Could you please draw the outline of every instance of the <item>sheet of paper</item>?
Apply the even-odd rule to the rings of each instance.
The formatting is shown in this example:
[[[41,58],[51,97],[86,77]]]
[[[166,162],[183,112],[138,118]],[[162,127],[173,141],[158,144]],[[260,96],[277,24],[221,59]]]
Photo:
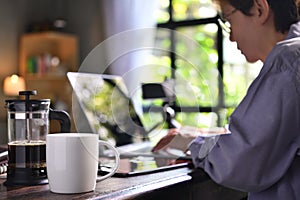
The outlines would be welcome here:
[[[231,133],[227,128],[221,127],[202,128],[193,127],[189,126],[184,126],[179,129],[179,131],[180,133],[185,134],[196,135],[194,136],[210,137],[217,136],[231,134]]]

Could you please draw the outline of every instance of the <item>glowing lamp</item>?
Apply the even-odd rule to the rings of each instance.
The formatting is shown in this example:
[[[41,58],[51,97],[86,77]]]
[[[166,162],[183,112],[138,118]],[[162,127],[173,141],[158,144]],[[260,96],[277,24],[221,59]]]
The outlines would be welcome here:
[[[24,91],[25,89],[25,82],[24,78],[21,77],[15,74],[8,76],[4,79],[3,91],[4,89],[4,94],[8,96],[17,96],[19,95],[19,91]]]

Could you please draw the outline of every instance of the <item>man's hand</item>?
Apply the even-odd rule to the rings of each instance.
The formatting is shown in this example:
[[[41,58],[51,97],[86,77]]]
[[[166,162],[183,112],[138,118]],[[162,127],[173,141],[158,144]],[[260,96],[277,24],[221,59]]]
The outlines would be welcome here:
[[[196,138],[198,136],[202,136],[206,137],[225,134],[230,132],[225,128],[221,127],[201,128],[192,127],[184,126],[186,127],[182,127],[179,129],[170,129],[167,135],[162,138],[151,151],[156,152],[160,150],[164,150],[168,148],[172,148],[181,150],[185,152],[188,150],[188,146],[192,140]]]
[[[152,152],[156,152],[160,150],[164,150],[168,148],[172,148],[181,150],[185,152],[188,150],[188,144],[196,137],[195,135],[185,134],[181,134],[178,129],[170,129],[170,130],[166,136],[165,136],[153,147]]]

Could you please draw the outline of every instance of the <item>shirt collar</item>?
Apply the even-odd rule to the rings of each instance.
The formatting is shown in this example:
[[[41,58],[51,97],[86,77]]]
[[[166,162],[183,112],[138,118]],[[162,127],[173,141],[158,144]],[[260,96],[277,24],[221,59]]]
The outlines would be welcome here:
[[[291,39],[296,37],[300,37],[300,21],[297,22],[291,25],[290,29],[286,38],[287,39]]]

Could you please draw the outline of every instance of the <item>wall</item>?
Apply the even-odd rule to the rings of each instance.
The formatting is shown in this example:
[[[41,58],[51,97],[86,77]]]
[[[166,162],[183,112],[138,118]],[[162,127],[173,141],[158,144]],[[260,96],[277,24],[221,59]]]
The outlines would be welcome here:
[[[14,73],[18,73],[18,47],[19,37],[26,32],[28,25],[33,22],[44,21],[46,20],[53,21],[58,18],[65,18],[68,23],[64,31],[75,34],[79,37],[79,62],[81,62],[84,58],[95,46],[101,42],[103,37],[102,30],[102,15],[100,1],[102,0],[44,0],[40,1],[34,0],[0,0],[0,144],[6,142],[7,131],[6,130],[6,110],[4,107],[6,98],[3,93],[3,80],[5,77]]]

